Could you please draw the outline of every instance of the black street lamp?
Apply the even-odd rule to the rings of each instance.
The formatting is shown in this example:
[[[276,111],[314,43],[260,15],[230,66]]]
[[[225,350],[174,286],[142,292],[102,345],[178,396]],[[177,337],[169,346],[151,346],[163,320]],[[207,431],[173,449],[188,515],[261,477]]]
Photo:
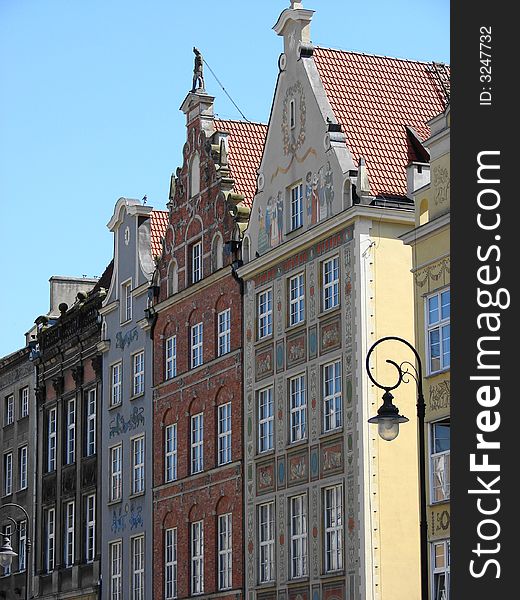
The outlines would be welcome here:
[[[21,505],[14,503],[7,503],[0,506],[0,510],[10,507],[20,509],[26,517],[26,532],[25,555],[25,567],[26,575],[25,596],[25,600],[28,600],[29,596],[29,569],[30,563],[29,558],[31,543],[29,535],[30,519],[28,513]],[[18,556],[13,550],[11,544],[11,535],[3,534],[3,542],[0,548],[0,566],[5,567],[10,566],[14,557]],[[19,531],[19,527],[16,521],[11,517],[7,517],[14,525],[15,531]]]
[[[415,348],[405,339],[395,336],[386,336],[376,341],[369,350],[366,359],[366,369],[369,377],[373,384],[381,389],[385,390],[383,397],[383,404],[378,410],[378,415],[371,418],[367,421],[378,425],[378,432],[381,438],[387,441],[391,441],[397,437],[399,432],[399,425],[410,420],[399,414],[399,409],[391,403],[394,397],[390,392],[395,389],[402,383],[408,383],[411,376],[415,381],[417,388],[417,410],[419,457],[420,519],[421,600],[428,600],[428,561],[426,507],[426,485],[425,433],[424,429],[425,417],[425,404],[422,386],[422,368],[420,356]],[[416,361],[417,367],[406,360],[399,364],[389,358],[385,361],[396,368],[398,375],[397,383],[391,386],[383,385],[375,380],[370,370],[370,357],[376,346],[385,341],[396,341],[405,344],[414,354]]]

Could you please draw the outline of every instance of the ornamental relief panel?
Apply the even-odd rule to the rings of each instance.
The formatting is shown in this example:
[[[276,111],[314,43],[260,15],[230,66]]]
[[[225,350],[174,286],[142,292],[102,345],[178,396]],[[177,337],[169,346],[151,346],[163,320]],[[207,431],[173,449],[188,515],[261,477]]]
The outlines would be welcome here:
[[[449,200],[450,188],[450,177],[447,168],[438,166],[433,168],[432,177],[432,184],[434,200],[435,205],[441,205],[445,203]]]
[[[432,264],[417,270],[414,274],[415,283],[418,288],[422,288],[426,287],[425,292],[429,292],[450,283],[450,256],[448,256]]]

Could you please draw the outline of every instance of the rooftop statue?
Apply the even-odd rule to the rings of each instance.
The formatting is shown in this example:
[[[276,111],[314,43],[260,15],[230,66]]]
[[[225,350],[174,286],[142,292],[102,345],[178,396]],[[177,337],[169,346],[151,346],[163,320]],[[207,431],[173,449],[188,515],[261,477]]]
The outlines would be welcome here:
[[[191,93],[199,89],[204,91],[203,62],[202,54],[200,52],[196,47],[193,47],[193,52],[195,53],[193,81]],[[197,83],[199,84],[197,88]]]

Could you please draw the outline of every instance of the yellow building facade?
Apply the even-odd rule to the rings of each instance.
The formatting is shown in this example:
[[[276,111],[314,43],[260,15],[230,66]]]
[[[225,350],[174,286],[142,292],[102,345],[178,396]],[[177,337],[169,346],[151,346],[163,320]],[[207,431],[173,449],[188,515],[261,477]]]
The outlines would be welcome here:
[[[420,355],[423,368],[423,386],[425,401],[425,451],[426,457],[425,472],[427,507],[428,565],[430,599],[435,600],[449,600],[450,546],[450,109],[448,104],[446,110],[430,121],[431,137],[424,142],[430,153],[430,164],[410,164],[409,169],[412,179],[418,172],[430,171],[429,183],[413,190],[416,212],[415,228],[401,238],[404,243],[411,246],[414,282],[415,346]]]

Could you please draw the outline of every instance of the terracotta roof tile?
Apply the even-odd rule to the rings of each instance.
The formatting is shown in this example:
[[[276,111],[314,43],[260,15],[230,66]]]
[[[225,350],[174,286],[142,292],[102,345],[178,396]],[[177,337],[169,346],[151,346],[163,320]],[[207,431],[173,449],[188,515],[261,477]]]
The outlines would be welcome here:
[[[231,174],[235,182],[235,191],[245,197],[244,203],[250,207],[256,192],[257,174],[262,156],[267,129],[266,124],[241,121],[215,119],[215,127],[220,131],[229,133],[228,142],[228,158]]]
[[[409,158],[409,145],[406,127],[412,127],[423,141],[430,135],[426,123],[444,109],[449,98],[449,67],[445,65],[357,53],[317,47],[314,52],[314,59],[332,108],[347,137],[347,142],[356,164],[361,155],[365,158],[372,193],[376,195],[406,196],[406,168]]]
[[[163,238],[168,224],[169,215],[168,211],[158,210],[152,210],[150,222],[150,239],[152,255],[154,257],[160,256],[162,252],[162,236]]]

